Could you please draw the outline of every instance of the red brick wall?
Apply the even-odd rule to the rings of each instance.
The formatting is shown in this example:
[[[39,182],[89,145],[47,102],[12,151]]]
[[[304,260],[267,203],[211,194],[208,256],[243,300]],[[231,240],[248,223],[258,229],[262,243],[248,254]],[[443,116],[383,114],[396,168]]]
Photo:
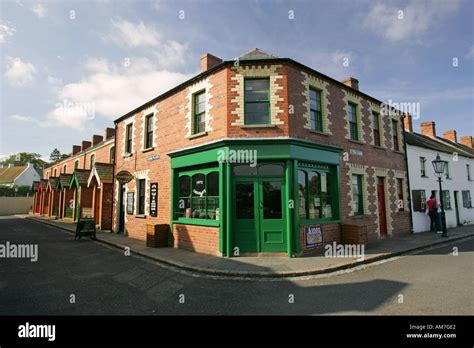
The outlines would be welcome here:
[[[173,240],[175,248],[181,248],[205,254],[217,255],[219,247],[219,228],[217,227],[200,226],[176,224],[173,227]]]

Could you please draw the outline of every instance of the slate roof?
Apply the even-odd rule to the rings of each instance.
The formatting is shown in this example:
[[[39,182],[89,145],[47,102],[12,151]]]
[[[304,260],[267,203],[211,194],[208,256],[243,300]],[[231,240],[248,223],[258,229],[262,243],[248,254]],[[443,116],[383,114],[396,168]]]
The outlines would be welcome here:
[[[71,180],[72,174],[68,174],[62,173],[59,177],[58,185],[61,185],[61,187],[69,187],[70,182]]]
[[[87,188],[87,182],[91,171],[89,170],[76,169],[73,175],[74,177],[75,175],[80,186],[86,186]]]
[[[46,179],[41,179],[40,182],[42,189],[46,189],[48,182],[48,180]]]
[[[39,181],[34,181],[32,184],[32,190],[33,192],[37,192],[38,190],[39,185]]]
[[[95,165],[94,165],[98,175],[101,180],[109,180],[109,181],[113,180],[113,174],[114,166],[113,164],[105,163],[95,163]]]
[[[278,59],[280,58],[270,53],[264,51],[257,48],[255,48],[245,53],[238,57],[238,60],[257,60],[274,59]]]
[[[49,186],[52,188],[56,189],[57,188],[58,180],[59,182],[59,177],[50,177],[48,178]]]
[[[444,139],[435,139],[418,133],[412,132],[406,132],[406,143],[410,145],[415,146],[421,147],[437,151],[452,154],[457,151],[459,155],[467,157],[474,158],[474,153],[465,150],[465,146],[460,147],[457,143],[448,142],[452,144],[444,143]]]
[[[28,167],[26,166],[17,166],[19,167],[3,168],[0,171],[0,184],[9,184],[13,183],[16,178]]]

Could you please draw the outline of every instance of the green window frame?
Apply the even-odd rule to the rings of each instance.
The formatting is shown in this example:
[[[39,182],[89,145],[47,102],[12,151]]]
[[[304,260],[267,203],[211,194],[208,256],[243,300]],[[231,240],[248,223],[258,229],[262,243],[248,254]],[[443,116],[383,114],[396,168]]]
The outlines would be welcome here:
[[[137,193],[138,191],[137,198],[137,215],[145,215],[145,195],[146,183],[146,179],[139,179],[137,182]]]
[[[448,190],[444,190],[442,191],[443,197],[443,201],[445,209],[445,210],[449,210],[452,209],[450,195],[450,191]]]
[[[205,90],[197,92],[193,96],[193,134],[197,134],[205,132],[205,123],[206,105]]]
[[[153,147],[153,134],[154,130],[153,123],[153,114],[152,114],[145,116],[145,123],[144,142],[144,149],[149,149]]]
[[[131,153],[132,151],[132,145],[133,123],[129,123],[131,124],[126,125],[126,135],[125,148],[125,152],[127,153]]]
[[[323,132],[322,109],[322,103],[321,99],[322,97],[322,93],[319,89],[309,88],[310,114],[310,126],[312,130]]]
[[[462,190],[463,207],[466,208],[472,208],[472,204],[470,192],[469,190],[464,190],[463,192]]]
[[[244,81],[244,122],[246,125],[259,124],[271,124],[270,109],[270,78],[246,78]]]
[[[298,202],[299,220],[323,221],[326,220],[335,220],[338,216],[336,209],[336,201],[338,197],[333,181],[336,180],[336,176],[330,171],[314,170],[300,167],[298,170]]]
[[[204,221],[212,220],[217,221],[219,216],[219,172],[218,168],[205,169],[180,172],[178,176],[177,191],[177,201],[175,205],[175,220],[180,221],[185,221],[189,219],[193,221],[199,220]]]
[[[354,215],[363,215],[364,213],[363,197],[362,182],[363,175],[353,174],[352,177],[352,195]]]
[[[348,103],[348,118],[350,134],[350,139],[355,141],[359,141],[358,122],[357,105],[353,103]]]

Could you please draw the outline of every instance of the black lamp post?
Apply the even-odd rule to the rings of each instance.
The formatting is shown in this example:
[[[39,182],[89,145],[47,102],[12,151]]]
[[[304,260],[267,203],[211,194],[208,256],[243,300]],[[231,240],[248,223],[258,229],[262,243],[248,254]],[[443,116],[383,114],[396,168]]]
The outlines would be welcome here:
[[[441,206],[441,215],[442,233],[442,237],[448,237],[446,225],[446,220],[444,206],[443,198],[442,183],[442,178],[446,175],[447,161],[441,160],[439,153],[438,153],[435,160],[432,161],[433,166],[435,174],[435,175],[438,179],[439,185],[439,190]]]

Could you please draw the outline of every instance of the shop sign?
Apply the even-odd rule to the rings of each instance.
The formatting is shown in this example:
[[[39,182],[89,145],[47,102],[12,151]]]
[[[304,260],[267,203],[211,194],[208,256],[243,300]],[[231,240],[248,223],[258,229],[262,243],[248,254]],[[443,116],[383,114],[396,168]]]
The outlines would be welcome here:
[[[356,149],[350,149],[350,154],[358,156],[363,156],[363,151]]]
[[[125,184],[129,182],[134,178],[132,174],[130,172],[126,171],[120,171],[120,172],[116,174],[116,178],[121,184]]]
[[[157,203],[158,187],[158,183],[151,183],[150,186],[150,216],[155,217],[157,217]]]
[[[308,225],[310,226],[305,226],[305,239],[306,247],[309,248],[313,248],[322,246],[323,242],[322,227],[322,225]]]
[[[148,161],[152,161],[157,160],[161,157],[160,156],[159,154],[155,154],[155,155],[150,156],[145,159]]]
[[[128,192],[127,195],[127,214],[131,215],[133,214],[134,202],[134,192]]]

